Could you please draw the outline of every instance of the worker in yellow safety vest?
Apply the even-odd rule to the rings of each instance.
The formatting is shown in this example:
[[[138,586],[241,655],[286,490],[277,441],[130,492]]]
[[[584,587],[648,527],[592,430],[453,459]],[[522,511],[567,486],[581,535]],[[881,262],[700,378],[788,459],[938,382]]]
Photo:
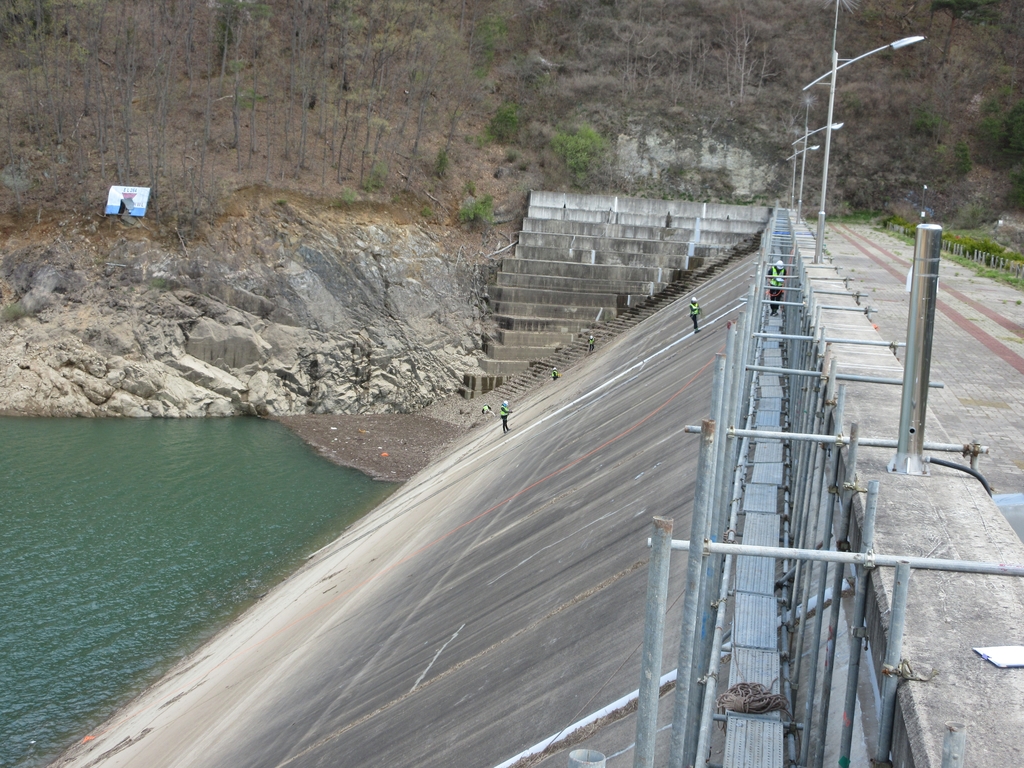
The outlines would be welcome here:
[[[782,299],[782,291],[786,270],[783,262],[780,258],[770,267],[768,272],[769,288],[769,297],[771,309],[770,314],[774,316],[778,314],[779,303]]]

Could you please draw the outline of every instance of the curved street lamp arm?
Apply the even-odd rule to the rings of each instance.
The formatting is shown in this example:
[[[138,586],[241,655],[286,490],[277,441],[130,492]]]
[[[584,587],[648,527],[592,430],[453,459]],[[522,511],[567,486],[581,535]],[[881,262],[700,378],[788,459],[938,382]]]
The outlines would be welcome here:
[[[916,36],[898,40],[865,53],[852,59],[847,60],[837,66],[836,71],[864,58],[887,49],[898,50],[898,49],[926,39],[924,36]],[[804,91],[815,85],[820,83],[827,78],[831,76],[833,70],[830,70],[804,87]]]

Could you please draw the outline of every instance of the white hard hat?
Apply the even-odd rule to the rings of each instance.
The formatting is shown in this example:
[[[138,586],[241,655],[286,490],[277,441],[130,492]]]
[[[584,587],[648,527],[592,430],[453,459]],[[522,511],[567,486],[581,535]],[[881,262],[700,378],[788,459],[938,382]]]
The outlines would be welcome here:
[[[776,261],[775,265],[779,267],[780,267],[784,266],[783,261],[780,259]]]
[[[506,407],[508,406],[508,401],[503,401],[502,405]]]

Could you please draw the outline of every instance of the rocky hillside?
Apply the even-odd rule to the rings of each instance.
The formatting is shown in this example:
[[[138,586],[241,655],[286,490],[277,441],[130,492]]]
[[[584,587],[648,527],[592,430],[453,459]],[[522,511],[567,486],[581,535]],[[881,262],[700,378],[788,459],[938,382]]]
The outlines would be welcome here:
[[[0,411],[27,415],[160,417],[409,412],[455,390],[460,372],[473,365],[481,340],[480,296],[487,267],[452,255],[441,231],[408,221],[399,209],[382,206],[332,208],[291,196],[286,202],[249,194],[232,201],[236,215],[223,217],[209,229],[203,243],[176,247],[152,238],[142,222],[68,217],[9,238],[1,254],[0,288],[5,317],[0,326]]]

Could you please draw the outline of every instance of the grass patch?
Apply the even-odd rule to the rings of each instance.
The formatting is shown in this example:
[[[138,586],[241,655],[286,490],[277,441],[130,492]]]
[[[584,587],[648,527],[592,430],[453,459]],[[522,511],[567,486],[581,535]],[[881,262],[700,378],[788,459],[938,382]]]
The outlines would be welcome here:
[[[884,212],[878,211],[856,211],[848,214],[837,216],[830,216],[829,218],[837,223],[846,224],[873,224],[877,221],[885,216]]]

